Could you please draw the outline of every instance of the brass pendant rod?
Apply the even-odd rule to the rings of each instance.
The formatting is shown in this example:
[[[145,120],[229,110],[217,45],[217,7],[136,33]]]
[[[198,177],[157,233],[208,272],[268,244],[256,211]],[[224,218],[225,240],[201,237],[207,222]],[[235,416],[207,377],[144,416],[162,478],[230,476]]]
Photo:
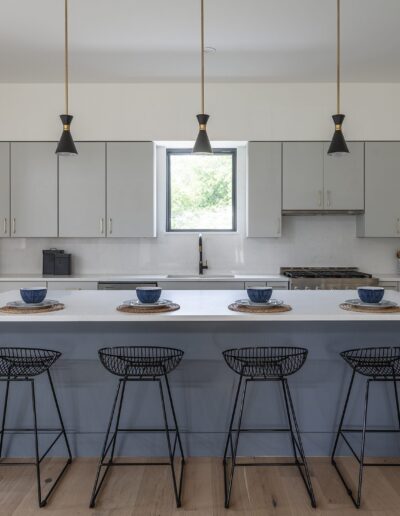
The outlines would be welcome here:
[[[69,77],[68,54],[68,0],[65,0],[65,28],[64,26],[65,32],[65,43],[64,47],[65,67],[65,114],[69,114],[69,93],[68,89],[69,81]]]
[[[201,113],[204,114],[205,112],[205,88],[204,84],[205,80],[204,78],[205,74],[204,55],[204,0],[201,0]]]
[[[340,29],[340,0],[337,0],[337,114],[340,114],[340,83],[341,79],[340,72],[340,68],[341,64],[340,59],[340,36],[341,38]]]

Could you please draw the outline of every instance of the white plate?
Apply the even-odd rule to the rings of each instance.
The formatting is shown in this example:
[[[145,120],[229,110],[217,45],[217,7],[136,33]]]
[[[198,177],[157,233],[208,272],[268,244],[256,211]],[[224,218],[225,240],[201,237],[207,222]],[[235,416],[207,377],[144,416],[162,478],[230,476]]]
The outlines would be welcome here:
[[[26,303],[23,301],[19,301],[21,300],[16,301],[8,302],[6,306],[18,309],[29,309],[46,308],[59,304],[59,302],[60,301],[47,299],[40,303]]]
[[[145,308],[155,307],[167,305],[172,304],[172,301],[165,299],[161,299],[155,303],[143,303],[136,299],[131,299],[133,300],[127,300],[122,303],[123,306],[132,306],[136,307]]]
[[[259,306],[266,307],[277,306],[281,306],[285,303],[282,300],[272,299],[265,303],[255,303],[248,299],[241,299],[234,302],[240,306],[250,306],[261,307]]]
[[[363,302],[359,299],[349,299],[351,300],[346,300],[345,303],[353,306],[369,308],[383,308],[381,309],[387,308],[398,307],[397,303],[387,300],[383,300],[379,303],[367,303]]]

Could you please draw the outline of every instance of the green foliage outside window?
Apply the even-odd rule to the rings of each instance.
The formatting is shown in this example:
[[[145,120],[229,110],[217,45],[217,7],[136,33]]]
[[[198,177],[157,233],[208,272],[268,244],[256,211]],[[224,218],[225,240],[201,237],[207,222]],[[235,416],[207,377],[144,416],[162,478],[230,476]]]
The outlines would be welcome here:
[[[169,178],[170,182],[169,189],[170,199],[169,230],[231,230],[235,229],[233,221],[234,171],[234,158],[232,153],[216,153],[212,155],[194,155],[190,153],[170,153],[170,161]]]

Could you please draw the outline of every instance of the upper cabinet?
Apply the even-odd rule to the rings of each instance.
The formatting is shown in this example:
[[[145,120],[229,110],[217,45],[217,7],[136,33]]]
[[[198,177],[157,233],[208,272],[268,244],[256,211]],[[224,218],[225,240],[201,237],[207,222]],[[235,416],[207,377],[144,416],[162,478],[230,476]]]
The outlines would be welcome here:
[[[0,145],[0,237],[6,237],[10,236],[10,143],[1,142]]]
[[[107,237],[156,237],[155,196],[155,175],[154,144],[150,142],[112,142],[107,144]]]
[[[362,211],[364,207],[364,142],[348,142],[350,154],[337,158],[327,155],[328,142],[285,142],[283,146],[283,210],[288,212],[297,211],[314,212],[329,211]]]
[[[279,142],[248,142],[248,149],[247,172],[247,237],[281,237],[282,190],[282,144]]]
[[[75,143],[78,151],[78,156],[60,156],[59,161],[59,237],[106,237],[106,144],[94,142]]]
[[[283,145],[283,210],[302,210],[306,211],[323,209],[323,145],[318,142],[285,142]]]
[[[55,153],[55,144],[50,142],[22,142],[11,144],[11,237],[56,237],[58,228],[57,191],[58,182],[57,175],[57,157]]]
[[[358,236],[367,237],[400,237],[400,204],[399,200],[400,192],[400,142],[366,142],[365,147],[365,213],[358,217],[357,226]]]
[[[323,167],[324,175],[324,208],[327,210],[338,211],[364,211],[364,142],[348,142],[349,154],[338,157],[329,156],[327,153],[330,144],[326,142],[324,145],[324,163]]]

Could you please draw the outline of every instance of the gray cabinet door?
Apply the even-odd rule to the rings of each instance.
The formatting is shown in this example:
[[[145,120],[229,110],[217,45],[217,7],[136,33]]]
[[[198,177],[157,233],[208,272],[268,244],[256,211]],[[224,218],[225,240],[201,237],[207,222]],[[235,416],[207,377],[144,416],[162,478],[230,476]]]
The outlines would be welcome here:
[[[154,146],[153,142],[112,142],[107,144],[107,237],[156,237],[155,220],[155,179]]]
[[[322,210],[324,205],[323,192],[323,144],[320,142],[285,142],[283,145],[283,210],[289,211],[296,210]]]
[[[20,142],[11,144],[11,237],[56,237],[58,232],[57,204],[57,189],[58,185],[57,168],[57,159],[54,142]]]
[[[3,141],[0,145],[0,237],[6,237],[10,236],[10,144]]]
[[[400,237],[400,142],[366,142],[365,147],[365,214],[359,217],[358,224],[358,236],[373,237]]]
[[[349,210],[360,211],[364,210],[364,142],[348,142],[350,153],[340,157],[329,156],[327,153],[330,143],[326,142],[324,145],[324,198],[325,202],[324,206],[326,210]]]
[[[78,156],[60,156],[59,163],[59,237],[106,237],[106,162],[105,143],[90,142],[76,143]]]
[[[248,149],[247,174],[247,237],[281,237],[282,198],[282,144],[279,142],[248,142]]]

